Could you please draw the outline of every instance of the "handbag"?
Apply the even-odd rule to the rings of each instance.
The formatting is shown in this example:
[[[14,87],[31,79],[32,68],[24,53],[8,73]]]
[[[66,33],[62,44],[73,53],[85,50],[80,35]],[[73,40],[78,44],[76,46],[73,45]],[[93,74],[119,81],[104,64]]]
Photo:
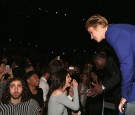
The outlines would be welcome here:
[[[135,115],[135,101],[131,102],[125,102],[124,107],[124,115]]]

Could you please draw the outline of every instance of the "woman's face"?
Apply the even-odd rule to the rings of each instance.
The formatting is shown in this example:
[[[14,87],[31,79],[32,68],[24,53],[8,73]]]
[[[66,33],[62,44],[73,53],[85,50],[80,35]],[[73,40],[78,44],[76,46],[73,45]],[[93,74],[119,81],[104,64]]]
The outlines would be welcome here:
[[[83,74],[83,75],[82,77],[83,81],[87,81],[88,79],[88,78],[87,74]]]
[[[71,77],[69,73],[68,73],[66,77],[66,81],[65,85],[66,87],[70,87],[71,85],[72,78]]]
[[[5,69],[5,64],[3,62],[0,66],[0,73],[3,73]]]

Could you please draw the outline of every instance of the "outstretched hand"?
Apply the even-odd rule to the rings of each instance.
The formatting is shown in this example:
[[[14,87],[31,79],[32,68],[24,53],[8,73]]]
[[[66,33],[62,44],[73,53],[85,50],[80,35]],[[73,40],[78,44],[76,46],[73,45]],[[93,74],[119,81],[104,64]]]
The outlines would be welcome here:
[[[102,85],[101,83],[93,83],[92,81],[92,85],[95,87],[90,90],[88,90],[87,95],[90,96],[94,97],[102,93],[103,92]]]

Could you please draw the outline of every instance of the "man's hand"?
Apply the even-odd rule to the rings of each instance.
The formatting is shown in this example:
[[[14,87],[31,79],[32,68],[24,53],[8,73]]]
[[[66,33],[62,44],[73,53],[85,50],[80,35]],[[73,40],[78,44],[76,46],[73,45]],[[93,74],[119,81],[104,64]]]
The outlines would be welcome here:
[[[102,93],[103,92],[102,85],[101,83],[93,83],[91,84],[95,87],[93,88],[87,92],[87,95],[90,96],[94,97]]]
[[[118,108],[121,113],[123,113],[124,110],[123,105],[125,104],[126,100],[125,98],[121,98],[121,100]]]

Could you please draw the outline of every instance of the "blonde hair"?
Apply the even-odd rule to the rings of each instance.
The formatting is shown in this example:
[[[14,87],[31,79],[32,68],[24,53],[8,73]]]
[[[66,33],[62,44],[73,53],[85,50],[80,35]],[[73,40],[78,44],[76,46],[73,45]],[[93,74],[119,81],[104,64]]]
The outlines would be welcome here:
[[[96,15],[93,15],[89,18],[88,19],[86,22],[86,30],[90,27],[94,27],[95,28],[99,25],[103,26],[101,27],[106,27],[108,24],[108,22],[106,18],[98,14],[94,14]]]

